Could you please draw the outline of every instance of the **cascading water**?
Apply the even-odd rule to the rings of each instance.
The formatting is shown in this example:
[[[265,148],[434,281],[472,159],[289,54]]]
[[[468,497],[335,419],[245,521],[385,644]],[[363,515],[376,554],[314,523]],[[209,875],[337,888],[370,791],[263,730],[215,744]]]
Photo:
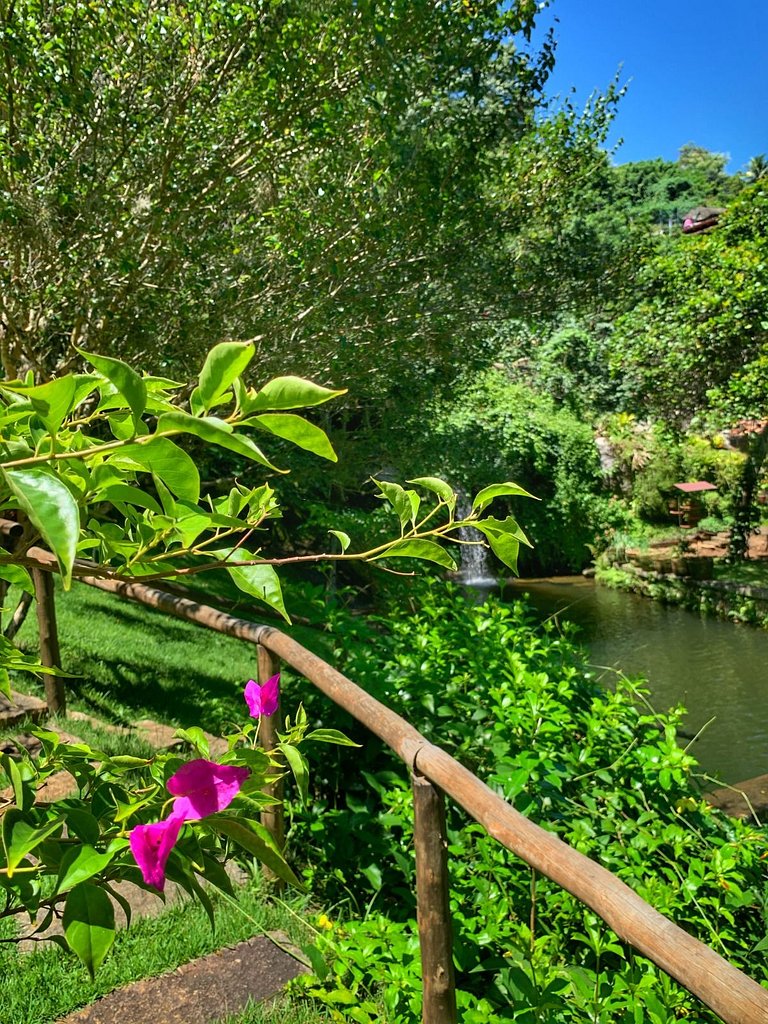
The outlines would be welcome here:
[[[459,538],[462,542],[460,549],[461,553],[458,581],[465,586],[483,589],[496,587],[498,580],[491,570],[490,553],[483,535],[477,530],[471,527],[462,527],[459,532]],[[471,513],[471,504],[467,496],[459,490],[457,505],[457,518],[464,518]]]

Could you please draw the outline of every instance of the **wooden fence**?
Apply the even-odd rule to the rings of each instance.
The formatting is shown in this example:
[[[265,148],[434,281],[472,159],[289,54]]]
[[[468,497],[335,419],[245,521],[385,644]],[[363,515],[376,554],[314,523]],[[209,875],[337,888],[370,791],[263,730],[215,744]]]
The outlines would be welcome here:
[[[99,589],[251,643],[257,646],[259,678],[263,683],[276,669],[276,658],[284,661],[384,742],[398,755],[411,771],[414,801],[414,832],[419,936],[422,962],[424,1024],[455,1024],[457,1019],[452,959],[445,811],[445,794],[457,803],[495,839],[537,871],[563,887],[598,914],[617,935],[683,985],[728,1024],[766,1024],[768,1020],[768,991],[650,906],[616,876],[523,816],[445,751],[431,743],[412,726],[357,685],[280,630],[230,616],[211,607],[140,584],[89,577],[87,564],[76,568],[76,579]],[[51,553],[32,547],[25,556],[45,576],[57,569]],[[48,620],[42,635],[48,638],[40,656],[44,664],[54,666],[53,651],[58,658],[54,619]],[[52,613],[51,589],[38,586],[40,616]],[[281,843],[283,831],[282,814],[274,811],[265,822]],[[55,702],[63,707],[63,694],[52,694]],[[12,524],[0,525],[0,532],[9,533]]]

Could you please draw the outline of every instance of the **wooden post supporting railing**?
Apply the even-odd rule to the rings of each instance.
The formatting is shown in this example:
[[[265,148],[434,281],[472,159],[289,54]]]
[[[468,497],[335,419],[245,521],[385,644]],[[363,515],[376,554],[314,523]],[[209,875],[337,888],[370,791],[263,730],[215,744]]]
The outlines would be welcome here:
[[[61,659],[57,629],[53,577],[51,573],[38,569],[32,569],[31,573],[34,585],[39,629],[40,659],[42,665],[51,668],[61,668]],[[66,714],[66,696],[63,678],[46,673],[44,677],[45,694],[48,710],[52,713],[62,715]]]
[[[277,778],[266,785],[264,792],[278,801],[274,806],[263,810],[261,816],[261,823],[271,834],[280,850],[284,848],[284,833],[283,778]],[[277,732],[280,719],[280,703],[278,698],[278,707],[271,716],[261,718],[260,725],[259,740],[264,749],[269,751],[274,750],[278,742]],[[262,685],[279,670],[277,661],[267,649],[259,644],[257,648],[258,666],[258,682]],[[263,871],[265,879],[280,886],[280,879],[265,865]]]
[[[457,1024],[457,1012],[452,952],[445,804],[444,795],[427,778],[415,771],[412,778],[418,926],[422,968],[423,999],[422,1014],[423,1024]]]

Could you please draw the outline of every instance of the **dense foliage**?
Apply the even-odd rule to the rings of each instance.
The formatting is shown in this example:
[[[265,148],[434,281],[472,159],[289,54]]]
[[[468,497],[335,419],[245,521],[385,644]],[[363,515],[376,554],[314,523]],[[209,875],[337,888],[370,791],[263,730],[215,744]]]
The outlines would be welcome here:
[[[659,247],[655,255],[644,264],[639,275],[639,302],[616,321],[612,342],[614,358],[635,382],[636,400],[643,408],[679,423],[706,406],[709,398],[715,398],[728,416],[761,415],[765,410],[761,388],[749,383],[764,359],[768,328],[766,320],[768,250],[766,240],[766,217],[768,213],[768,190],[760,183],[744,189],[727,209],[715,231],[692,237],[680,235]]]
[[[32,589],[28,570],[40,565],[31,549],[40,541],[53,553],[66,590],[75,575],[148,581],[190,575],[221,565],[237,587],[287,618],[277,569],[286,559],[267,554],[260,534],[280,510],[269,482],[248,486],[240,481],[224,496],[203,495],[196,463],[174,440],[181,435],[230,451],[271,472],[278,472],[251,437],[254,429],[333,461],[337,457],[324,431],[292,410],[321,404],[340,394],[298,377],[275,378],[257,391],[245,385],[241,376],[256,353],[252,342],[216,345],[207,356],[189,396],[189,410],[181,407],[180,384],[141,374],[119,359],[79,351],[93,371],[36,383],[32,377],[0,384],[0,427],[2,434],[0,501],[11,531],[0,561],[0,579]],[[183,766],[176,756],[106,756],[86,744],[61,742],[55,732],[36,731],[45,752],[36,761],[20,746],[20,762],[3,752],[0,763],[12,790],[1,811],[0,884],[6,896],[0,918],[30,914],[34,932],[46,930],[55,916],[62,916],[66,944],[94,973],[114,940],[114,909],[107,892],[112,881],[137,879],[144,887],[162,889],[164,875],[154,862],[158,849],[168,858],[181,830],[193,821],[195,836],[173,854],[174,878],[210,908],[197,876],[225,889],[230,886],[221,866],[231,840],[290,880],[294,879],[264,827],[249,818],[247,805],[236,819],[221,815],[241,790],[252,811],[274,801],[262,792],[274,768],[272,752],[257,747],[258,728],[250,724],[230,737],[222,764],[209,761],[207,741],[198,728],[181,735],[201,757]],[[525,493],[517,484],[493,484],[478,492],[468,513],[456,515],[456,493],[438,477],[423,477],[409,489],[388,481],[376,482],[379,495],[395,514],[400,532],[359,555],[349,551],[350,537],[340,530],[331,531],[341,553],[307,555],[304,562],[350,559],[425,560],[450,569],[456,565],[439,541],[471,520],[500,558],[513,569],[524,535],[511,515],[501,520],[485,513],[495,498]],[[9,669],[60,674],[61,665],[43,667],[4,638],[0,647],[0,691],[11,697]],[[307,765],[297,746],[307,731],[301,708],[276,744],[304,787]],[[36,797],[54,772],[68,772],[78,782],[78,796],[47,805]],[[195,791],[227,792],[227,800],[189,807],[188,784]],[[263,709],[257,683],[251,717],[274,714]],[[161,814],[168,801],[163,785],[177,798],[167,818]],[[319,736],[328,743],[345,740],[327,731]],[[128,844],[144,878],[139,878]]]
[[[292,372],[358,383],[355,401],[408,374],[413,388],[426,374],[449,372],[458,354],[471,348],[479,319],[517,296],[510,240],[564,202],[571,168],[591,159],[592,137],[605,121],[604,104],[587,120],[565,113],[550,123],[542,108],[542,89],[553,60],[550,40],[535,52],[530,41],[538,5],[530,0],[447,4],[286,2],[90,3],[21,0],[0,9],[4,59],[0,64],[0,260],[3,366],[11,378],[29,366],[46,373],[72,364],[71,341],[102,354],[117,346],[123,359],[152,362],[170,376],[187,377],[213,342],[225,337],[255,338],[261,373]]]
[[[619,675],[610,689],[597,685],[577,646],[552,623],[535,626],[522,605],[474,605],[435,588],[421,593],[417,611],[381,620],[378,631],[338,613],[333,619],[338,663],[378,697],[407,716],[426,736],[445,747],[530,817],[615,872],[649,902],[759,979],[764,978],[768,923],[764,872],[766,831],[726,818],[706,805],[696,784],[696,761],[675,742],[681,711],[655,714],[640,687]],[[462,1019],[476,1024],[498,1020],[669,1024],[689,1015],[700,1021],[715,1019],[648,962],[637,956],[571,896],[527,868],[454,808],[449,817],[451,896]],[[412,811],[408,783],[398,763],[370,741],[351,761],[343,756],[319,774],[309,811],[297,814],[289,849],[319,891],[340,904],[338,925],[318,942],[314,960],[323,982],[309,982],[313,995],[360,1023],[377,1019],[365,995],[379,988],[393,1023],[419,1020],[418,965],[413,904]],[[310,697],[311,711],[325,724],[338,722],[333,713]]]

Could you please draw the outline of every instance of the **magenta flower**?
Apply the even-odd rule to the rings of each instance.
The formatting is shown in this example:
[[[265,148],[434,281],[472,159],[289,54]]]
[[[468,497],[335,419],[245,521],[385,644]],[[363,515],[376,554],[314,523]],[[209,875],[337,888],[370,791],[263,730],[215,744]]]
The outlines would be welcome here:
[[[160,822],[134,827],[129,836],[130,848],[143,876],[145,883],[162,892],[165,884],[165,868],[169,855],[178,837],[185,820],[184,816],[175,809],[168,818]]]
[[[280,673],[269,678],[263,685],[251,679],[246,685],[244,692],[244,697],[249,709],[251,717],[257,718],[262,716],[268,717],[275,713],[278,707],[279,697],[279,687]]]
[[[181,815],[183,820],[196,820],[218,812],[229,806],[237,795],[250,773],[248,768],[219,764],[203,759],[197,759],[183,765],[167,782],[167,790],[176,798],[172,816]]]

